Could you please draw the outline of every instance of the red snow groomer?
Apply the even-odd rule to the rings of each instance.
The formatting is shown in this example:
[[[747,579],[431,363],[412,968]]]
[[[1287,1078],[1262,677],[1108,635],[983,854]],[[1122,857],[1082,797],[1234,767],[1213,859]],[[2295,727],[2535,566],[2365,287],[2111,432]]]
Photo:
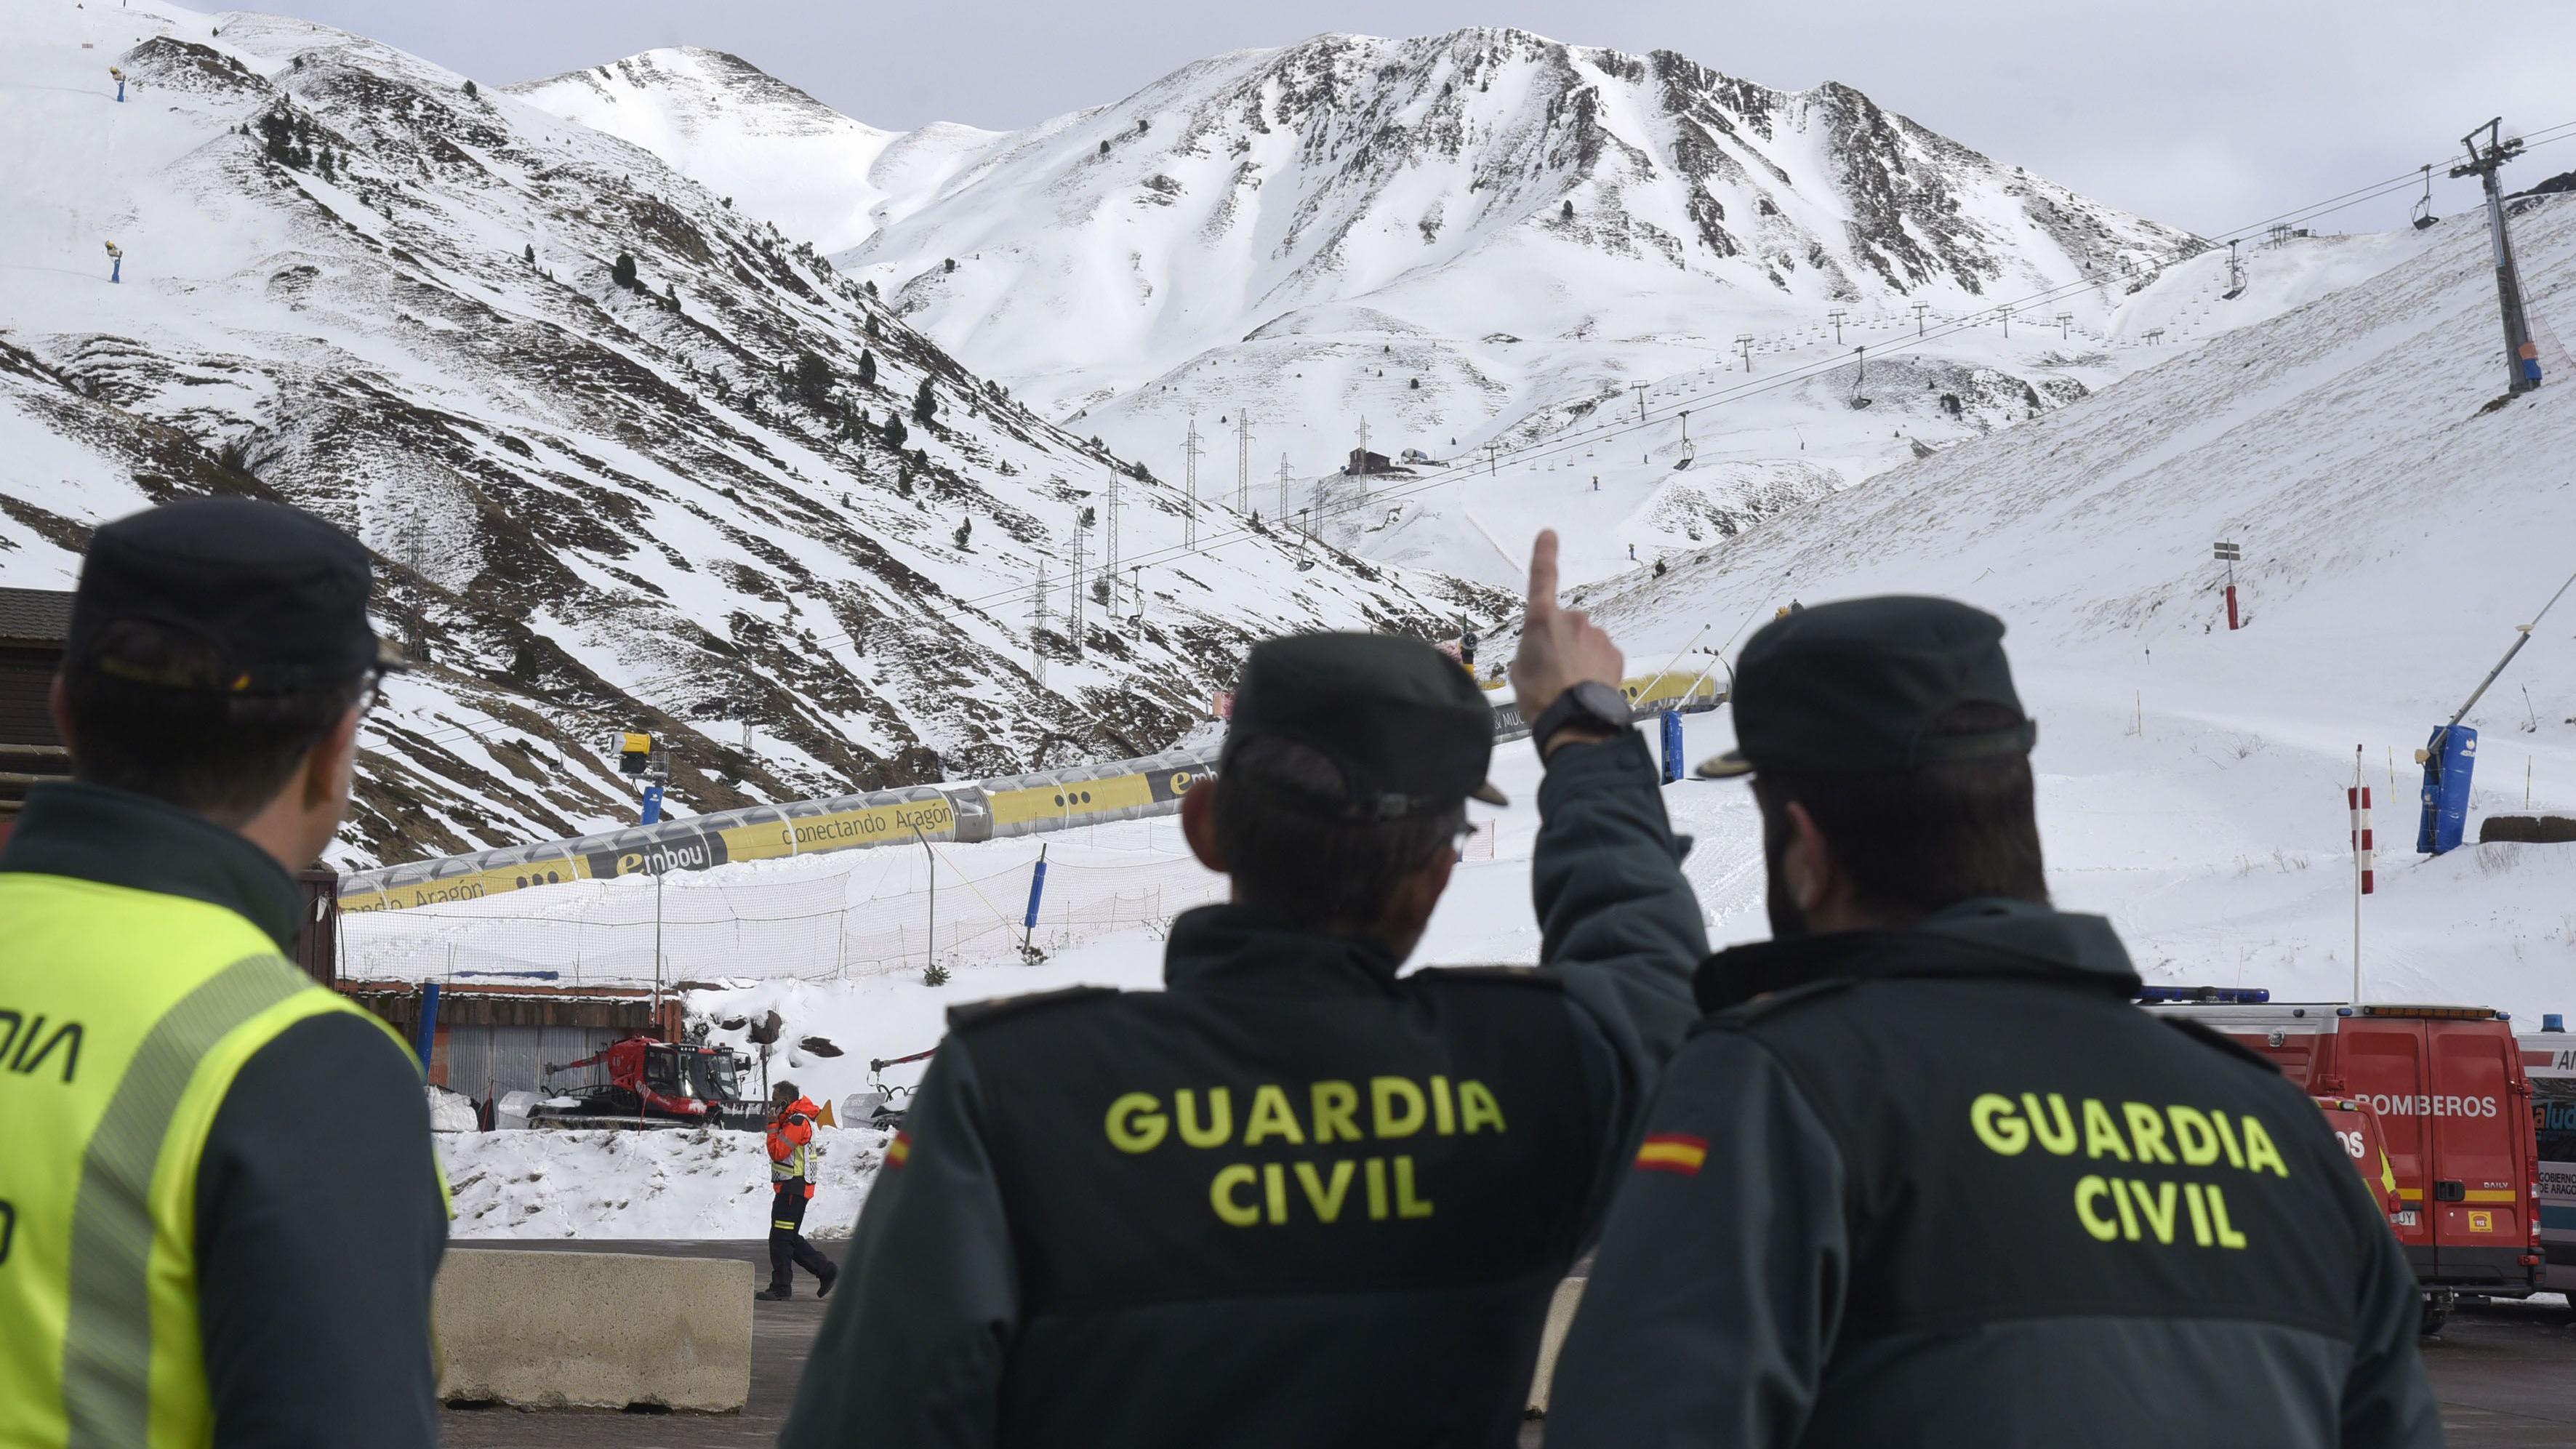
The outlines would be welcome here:
[[[749,1130],[760,1128],[766,1120],[758,1104],[745,1104],[740,1093],[743,1059],[729,1048],[670,1043],[640,1035],[617,1040],[591,1056],[567,1064],[546,1066],[549,1095],[529,1108],[529,1125],[603,1127],[704,1125]]]

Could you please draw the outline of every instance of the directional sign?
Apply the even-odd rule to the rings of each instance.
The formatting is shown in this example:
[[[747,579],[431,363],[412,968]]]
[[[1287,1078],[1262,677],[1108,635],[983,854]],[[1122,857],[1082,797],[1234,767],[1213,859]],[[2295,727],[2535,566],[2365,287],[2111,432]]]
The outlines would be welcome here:
[[[2221,541],[2213,544],[2213,557],[2219,560],[2234,561],[2241,560],[2241,551],[2238,545],[2232,542]]]

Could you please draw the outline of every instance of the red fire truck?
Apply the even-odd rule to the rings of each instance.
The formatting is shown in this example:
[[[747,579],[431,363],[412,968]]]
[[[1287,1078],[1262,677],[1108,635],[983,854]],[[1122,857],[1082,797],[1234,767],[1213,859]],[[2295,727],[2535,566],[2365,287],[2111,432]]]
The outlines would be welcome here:
[[[2426,1332],[2436,1330],[2460,1292],[2520,1298],[2540,1287],[2542,1258],[2531,1084],[2509,1021],[2493,1008],[2451,1005],[2276,1003],[2260,988],[2150,987],[2141,998],[2150,1011],[2189,1017],[2258,1051],[2314,1096],[2348,1098],[2374,1109],[2402,1204],[2392,1224],[2426,1294]]]

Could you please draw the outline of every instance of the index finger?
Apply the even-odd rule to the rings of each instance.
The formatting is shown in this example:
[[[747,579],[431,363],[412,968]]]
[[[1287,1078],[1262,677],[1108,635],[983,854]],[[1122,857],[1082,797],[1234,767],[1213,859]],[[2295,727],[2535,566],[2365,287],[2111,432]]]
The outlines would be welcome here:
[[[1554,607],[1558,589],[1558,539],[1553,529],[1543,529],[1534,541],[1531,555],[1528,594],[1528,605],[1532,611]]]

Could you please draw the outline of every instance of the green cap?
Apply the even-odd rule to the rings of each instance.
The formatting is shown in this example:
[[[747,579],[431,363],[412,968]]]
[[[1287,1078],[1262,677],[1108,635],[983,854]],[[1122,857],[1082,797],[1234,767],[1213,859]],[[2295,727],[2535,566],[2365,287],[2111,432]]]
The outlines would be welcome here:
[[[1494,731],[1493,709],[1459,663],[1417,639],[1356,633],[1312,633],[1267,640],[1255,646],[1245,662],[1232,706],[1219,775],[1230,768],[1244,745],[1259,738],[1292,741],[1332,764],[1340,785],[1316,803],[1330,812],[1355,818],[1389,820],[1453,808],[1470,798],[1501,806],[1509,802],[1486,778]]]
[[[2036,725],[2023,713],[2001,643],[2006,628],[1998,618],[1965,604],[1933,597],[1889,596],[1814,605],[1776,619],[1752,636],[1739,659],[1730,690],[1739,746],[1696,767],[1702,778],[1727,778],[1767,769],[1827,775],[1904,773],[1936,763],[2026,754],[2036,742]],[[1944,732],[1939,723],[1951,709],[1974,703],[2008,710],[2012,724],[1972,733]]]

